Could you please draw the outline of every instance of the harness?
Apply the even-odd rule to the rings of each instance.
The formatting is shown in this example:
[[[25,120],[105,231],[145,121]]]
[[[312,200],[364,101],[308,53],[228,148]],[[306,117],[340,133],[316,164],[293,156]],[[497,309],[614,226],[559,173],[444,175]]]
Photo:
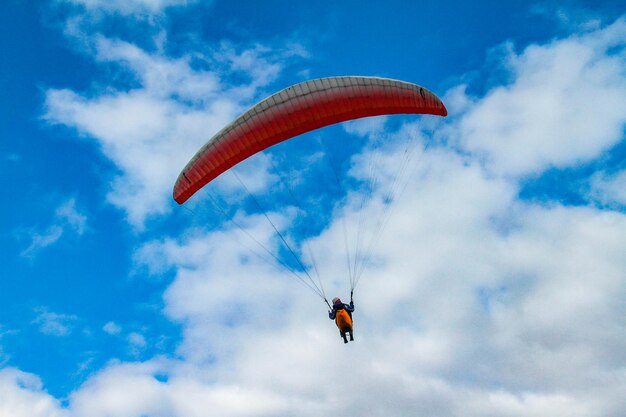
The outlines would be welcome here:
[[[344,309],[341,309],[336,311],[335,320],[335,322],[337,326],[340,330],[349,330],[351,329],[353,324],[352,319],[349,313],[349,312]]]

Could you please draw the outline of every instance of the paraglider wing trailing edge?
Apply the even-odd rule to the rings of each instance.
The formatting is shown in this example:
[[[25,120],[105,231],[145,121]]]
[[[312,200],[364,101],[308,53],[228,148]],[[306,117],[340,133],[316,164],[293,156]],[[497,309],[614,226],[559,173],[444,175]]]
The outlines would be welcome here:
[[[209,140],[196,154],[181,172],[174,187],[173,198],[181,205],[205,185],[238,163],[271,146],[309,131],[337,123],[365,117],[392,114],[428,114],[446,116],[447,110],[439,98],[433,93],[418,85],[402,81],[384,78],[360,76],[345,76],[316,79],[295,84],[272,95],[253,106],[226,126]]]

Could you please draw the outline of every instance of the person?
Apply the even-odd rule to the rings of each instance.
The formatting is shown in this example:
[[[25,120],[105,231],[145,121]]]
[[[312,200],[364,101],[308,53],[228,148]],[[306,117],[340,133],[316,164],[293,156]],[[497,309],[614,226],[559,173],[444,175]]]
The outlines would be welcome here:
[[[354,312],[354,303],[351,298],[350,304],[345,304],[337,296],[332,300],[333,302],[332,311],[329,311],[329,319],[334,320],[345,343],[349,343],[346,334],[349,333],[350,341],[354,341],[353,334],[353,329],[352,312]]]

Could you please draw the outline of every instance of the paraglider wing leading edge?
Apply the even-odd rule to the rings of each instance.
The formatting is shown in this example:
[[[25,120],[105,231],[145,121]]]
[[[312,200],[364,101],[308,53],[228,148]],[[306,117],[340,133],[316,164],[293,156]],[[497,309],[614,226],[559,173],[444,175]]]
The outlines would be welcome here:
[[[279,91],[250,108],[211,138],[194,156],[179,175],[174,188],[173,197],[181,205],[206,184],[241,161],[271,146],[314,129],[349,120],[387,114],[429,114],[447,116],[447,110],[439,98],[431,92],[415,84],[380,77],[347,76],[316,79],[300,83]]]

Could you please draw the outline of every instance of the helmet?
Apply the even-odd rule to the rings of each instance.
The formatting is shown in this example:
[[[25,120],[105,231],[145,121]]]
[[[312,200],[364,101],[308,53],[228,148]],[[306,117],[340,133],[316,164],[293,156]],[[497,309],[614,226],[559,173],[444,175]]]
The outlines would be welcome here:
[[[337,297],[335,297],[335,299],[334,297],[332,301],[333,303],[334,304],[338,302],[341,302],[341,299]]]

